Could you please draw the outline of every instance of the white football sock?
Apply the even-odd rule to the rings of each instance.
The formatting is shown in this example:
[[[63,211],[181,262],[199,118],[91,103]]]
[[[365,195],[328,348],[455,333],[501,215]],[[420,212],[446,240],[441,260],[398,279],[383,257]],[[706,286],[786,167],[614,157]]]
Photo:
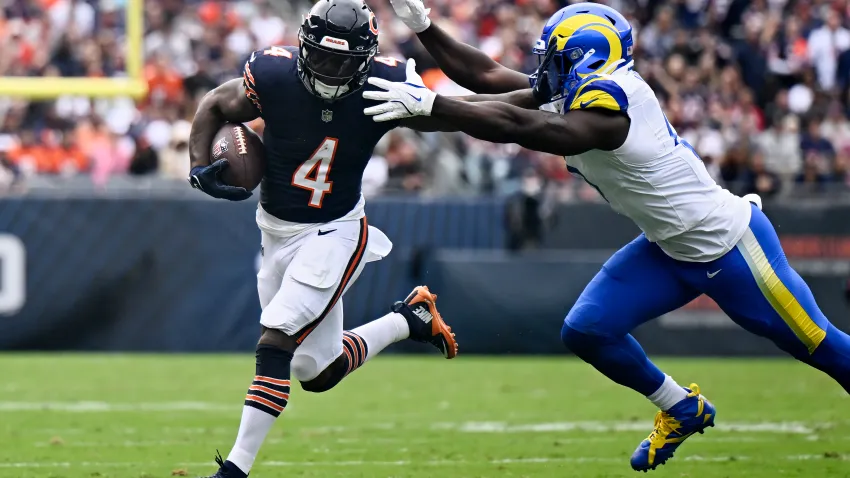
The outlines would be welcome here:
[[[227,458],[227,460],[234,464],[245,473],[249,473],[266,436],[275,422],[276,417],[252,407],[244,406],[239,430],[235,444]]]
[[[677,383],[673,378],[668,375],[665,375],[665,379],[661,386],[652,394],[646,397],[662,411],[667,411],[676,404],[688,397],[688,392]]]
[[[392,312],[380,318],[365,324],[350,331],[365,339],[368,347],[367,361],[379,353],[385,348],[391,344],[409,338],[409,329],[406,319],[399,313]]]

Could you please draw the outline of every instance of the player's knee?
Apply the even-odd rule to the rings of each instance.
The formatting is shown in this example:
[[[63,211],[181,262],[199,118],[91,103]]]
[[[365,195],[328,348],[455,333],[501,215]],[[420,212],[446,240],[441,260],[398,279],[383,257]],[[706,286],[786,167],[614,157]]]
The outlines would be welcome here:
[[[295,338],[286,334],[280,330],[268,328],[264,328],[263,332],[257,346],[267,346],[279,349],[287,352],[291,354],[295,351],[298,345]]]
[[[321,369],[315,358],[306,354],[300,353],[295,355],[292,361],[292,377],[303,383],[312,380],[320,375]]]
[[[596,326],[600,321],[599,308],[590,304],[582,304],[573,308],[565,320],[561,330],[561,337],[562,341],[570,351],[581,357],[586,355],[605,343],[610,336],[603,331],[598,331]]]
[[[587,340],[589,336],[586,334],[572,327],[569,322],[565,320],[561,330],[561,339],[564,344],[569,350],[578,355],[588,346]]]
[[[565,345],[573,351],[575,347],[582,346],[589,336],[605,336],[607,332],[598,325],[602,323],[603,314],[601,308],[591,303],[581,303],[575,305],[570,311],[565,320],[561,332],[561,338]]]
[[[338,384],[345,376],[347,371],[347,363],[341,356],[313,378],[309,380],[301,380],[302,389],[309,392],[318,393],[328,391]]]

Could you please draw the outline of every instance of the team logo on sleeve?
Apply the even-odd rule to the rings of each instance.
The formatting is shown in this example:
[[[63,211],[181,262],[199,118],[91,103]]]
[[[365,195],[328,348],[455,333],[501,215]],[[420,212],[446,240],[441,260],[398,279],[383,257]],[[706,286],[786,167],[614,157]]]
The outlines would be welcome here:
[[[321,115],[321,117],[322,121],[327,123],[332,121],[333,117],[333,111],[331,110],[322,110]]]
[[[228,143],[226,138],[222,138],[213,146],[213,158],[217,160],[220,156],[228,151]]]

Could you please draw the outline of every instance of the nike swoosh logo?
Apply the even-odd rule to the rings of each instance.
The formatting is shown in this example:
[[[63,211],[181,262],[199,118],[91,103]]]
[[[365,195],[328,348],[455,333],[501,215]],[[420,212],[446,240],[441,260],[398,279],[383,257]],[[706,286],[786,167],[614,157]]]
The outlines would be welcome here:
[[[318,231],[318,235],[320,236],[328,234],[332,232],[336,231],[336,229],[333,229],[325,231],[320,230]]]
[[[252,52],[251,58],[250,58],[249,62],[254,62],[256,56],[256,52]]]
[[[410,93],[407,93],[418,102],[421,102],[421,97],[417,97]]]
[[[588,101],[580,103],[580,108],[584,109],[585,108],[589,105],[597,100],[599,98],[595,98]]]
[[[721,269],[712,273],[708,272],[706,272],[707,278],[711,279],[713,278],[723,270]]]

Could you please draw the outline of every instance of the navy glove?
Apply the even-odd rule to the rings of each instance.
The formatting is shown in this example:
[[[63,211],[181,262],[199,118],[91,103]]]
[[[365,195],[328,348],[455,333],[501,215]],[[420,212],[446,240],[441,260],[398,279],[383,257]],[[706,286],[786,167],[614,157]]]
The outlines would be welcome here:
[[[549,46],[543,60],[534,74],[530,78],[532,85],[532,93],[536,101],[541,104],[545,104],[551,102],[553,98],[561,93],[560,76],[560,72],[554,58],[557,51],[556,43],[552,42]]]
[[[222,181],[221,176],[222,172],[228,168],[230,163],[225,159],[221,159],[208,166],[197,166],[191,169],[189,180],[191,186],[202,191],[212,197],[234,201],[239,201],[247,199],[253,194],[245,188],[232,186],[226,184]]]

